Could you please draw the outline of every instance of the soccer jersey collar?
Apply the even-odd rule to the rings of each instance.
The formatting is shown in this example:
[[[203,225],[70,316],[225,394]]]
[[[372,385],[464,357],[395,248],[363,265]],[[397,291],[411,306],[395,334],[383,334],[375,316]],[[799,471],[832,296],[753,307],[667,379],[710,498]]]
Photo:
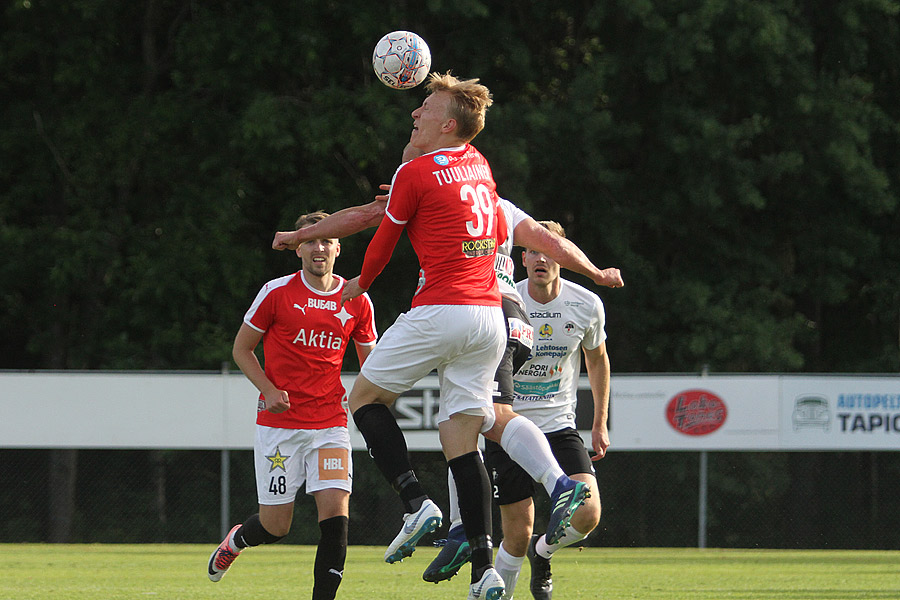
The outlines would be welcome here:
[[[425,154],[423,156],[444,152],[458,152],[464,150],[468,144],[465,144],[460,146],[454,147],[441,148]]]
[[[306,280],[305,274],[301,269],[299,272],[301,281],[308,290],[318,295],[325,296],[329,296],[339,292],[342,288],[345,281],[341,276],[335,274],[331,275],[337,280],[338,284],[331,291],[323,291],[318,289],[313,286]]]

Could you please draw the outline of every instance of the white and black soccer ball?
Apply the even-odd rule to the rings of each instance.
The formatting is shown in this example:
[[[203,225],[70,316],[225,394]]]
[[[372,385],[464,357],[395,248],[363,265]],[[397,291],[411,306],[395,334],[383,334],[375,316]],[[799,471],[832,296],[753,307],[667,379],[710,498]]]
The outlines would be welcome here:
[[[431,55],[429,47],[419,35],[408,31],[394,31],[383,36],[376,45],[373,54],[373,69],[382,83],[394,89],[408,89],[416,86],[424,81],[431,68]]]

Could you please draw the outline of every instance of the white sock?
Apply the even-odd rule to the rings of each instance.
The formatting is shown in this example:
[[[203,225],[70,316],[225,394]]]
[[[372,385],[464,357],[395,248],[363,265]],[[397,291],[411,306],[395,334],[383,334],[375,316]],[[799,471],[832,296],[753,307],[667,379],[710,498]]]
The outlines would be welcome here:
[[[454,477],[451,469],[448,469],[448,479],[449,507],[450,529],[462,522],[459,506],[457,489]]]
[[[546,536],[542,535],[535,544],[535,549],[536,553],[545,558],[549,559],[556,550],[568,546],[584,539],[588,535],[579,531],[572,526],[570,524],[565,530],[563,535],[556,544],[550,545],[546,543]]]
[[[535,424],[525,417],[520,415],[508,422],[501,437],[500,445],[514,461],[518,464],[536,481],[542,484],[551,496],[557,479],[564,474],[552,453],[551,447],[545,436]]]
[[[494,566],[504,581],[505,591],[504,600],[512,600],[513,594],[525,556],[517,557],[512,555],[507,552],[502,542],[501,543],[494,560]]]
[[[244,548],[240,548],[236,546],[235,539],[235,534],[238,530],[234,530],[234,532],[229,535],[228,540],[228,545],[231,550],[236,553],[240,553]]]

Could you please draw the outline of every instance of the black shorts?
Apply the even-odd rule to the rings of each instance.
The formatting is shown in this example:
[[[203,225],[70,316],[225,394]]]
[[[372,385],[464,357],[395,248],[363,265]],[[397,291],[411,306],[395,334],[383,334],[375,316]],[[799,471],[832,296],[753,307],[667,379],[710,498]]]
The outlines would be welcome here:
[[[517,318],[529,324],[529,319],[520,305],[512,299],[502,296],[502,306],[507,332],[507,343],[500,363],[495,374],[495,380],[498,388],[493,399],[495,403],[512,405],[514,396],[513,391],[513,376],[530,357],[532,350],[519,341],[509,337],[509,318]]]
[[[485,464],[492,479],[494,498],[499,505],[511,504],[533,496],[535,492],[535,483],[525,470],[512,460],[506,452],[496,443],[485,439]],[[569,476],[580,473],[588,473],[596,476],[590,457],[582,439],[576,430],[569,428],[546,434],[554,455],[562,470]]]

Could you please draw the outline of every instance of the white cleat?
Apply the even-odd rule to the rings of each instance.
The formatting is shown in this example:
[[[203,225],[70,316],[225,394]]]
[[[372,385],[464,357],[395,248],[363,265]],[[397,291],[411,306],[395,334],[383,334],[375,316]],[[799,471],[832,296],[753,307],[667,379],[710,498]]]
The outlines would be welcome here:
[[[479,581],[470,585],[469,592],[467,600],[500,600],[505,597],[505,586],[502,578],[495,569],[492,567],[486,570]]]
[[[400,532],[389,546],[384,556],[385,562],[392,563],[400,561],[409,556],[414,552],[416,544],[423,536],[436,530],[442,524],[442,513],[434,502],[429,499],[424,501],[417,513],[409,513],[404,515],[404,524]]]

